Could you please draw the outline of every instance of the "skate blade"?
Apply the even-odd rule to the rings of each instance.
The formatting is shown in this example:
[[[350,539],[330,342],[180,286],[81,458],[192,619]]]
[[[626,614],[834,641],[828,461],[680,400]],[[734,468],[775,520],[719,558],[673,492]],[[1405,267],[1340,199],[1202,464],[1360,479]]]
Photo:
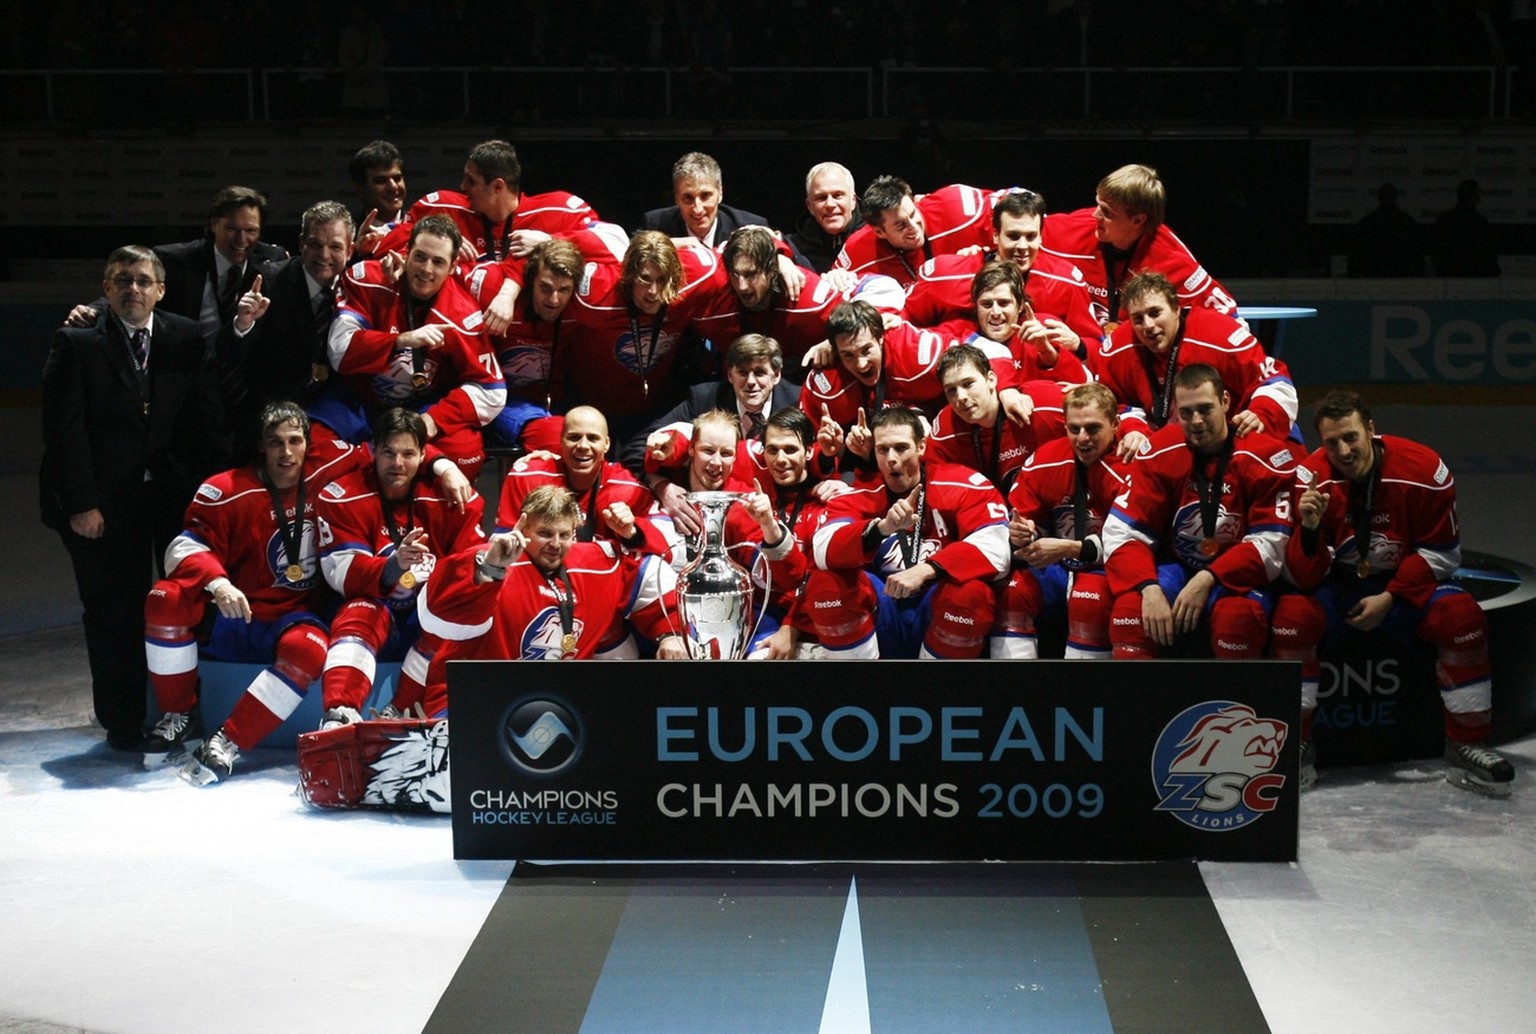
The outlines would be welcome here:
[[[194,757],[189,757],[178,770],[179,777],[194,787],[204,787],[218,783],[220,779],[218,773],[204,765]]]
[[[182,745],[163,754],[147,753],[143,755],[143,767],[147,770],[152,771],[175,765],[179,766],[185,763],[196,749],[202,745],[202,739],[196,738],[184,741]]]
[[[1512,795],[1512,783],[1491,783],[1480,780],[1464,770],[1457,768],[1447,769],[1446,779],[1448,783],[1462,789],[1495,799],[1507,799]]]

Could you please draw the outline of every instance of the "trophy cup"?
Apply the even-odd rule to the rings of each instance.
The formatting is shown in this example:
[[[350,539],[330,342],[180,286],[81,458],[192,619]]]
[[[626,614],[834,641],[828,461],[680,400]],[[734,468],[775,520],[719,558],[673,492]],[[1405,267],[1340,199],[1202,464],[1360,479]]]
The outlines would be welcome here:
[[[728,556],[723,542],[725,517],[730,505],[746,497],[743,493],[719,491],[690,492],[686,499],[702,513],[703,531],[693,545],[695,556],[678,575],[678,607],[683,624],[682,632],[692,659],[743,659],[756,627],[752,613],[752,583],[748,572]]]

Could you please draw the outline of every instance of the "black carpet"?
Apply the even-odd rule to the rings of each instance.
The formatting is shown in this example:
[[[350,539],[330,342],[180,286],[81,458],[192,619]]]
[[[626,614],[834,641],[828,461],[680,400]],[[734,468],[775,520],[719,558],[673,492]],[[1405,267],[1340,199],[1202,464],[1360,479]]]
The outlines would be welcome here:
[[[1261,1032],[1269,1030],[1194,862],[1133,864],[538,866],[520,862],[426,1026],[430,1034],[479,1030],[552,1034],[762,1034],[963,1031]]]

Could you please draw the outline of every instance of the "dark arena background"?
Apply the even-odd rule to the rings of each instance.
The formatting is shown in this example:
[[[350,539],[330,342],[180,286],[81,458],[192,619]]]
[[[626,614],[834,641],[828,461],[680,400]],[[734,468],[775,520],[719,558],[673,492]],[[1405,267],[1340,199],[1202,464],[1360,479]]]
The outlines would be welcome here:
[[[7,603],[0,605],[0,901],[0,1033],[290,1030],[607,1032],[1160,1031],[1248,1032],[1524,1030],[1536,1010],[1529,960],[1536,955],[1536,532],[1536,78],[1536,25],[1519,4],[1210,2],[1152,15],[1125,0],[1090,3],[593,3],[307,6],[301,11],[229,3],[5,5],[10,32],[0,57],[0,331],[8,347],[0,394],[14,436],[0,463]],[[467,148],[494,136],[517,144],[528,191],[570,189],[630,231],[644,210],[670,203],[670,164],[686,150],[706,150],[723,165],[727,201],[794,229],[810,165],[840,160],[860,183],[893,172],[922,192],[947,183],[1033,188],[1058,212],[1090,205],[1098,178],[1129,161],[1156,166],[1169,191],[1168,223],[1243,305],[1316,308],[1316,317],[1258,324],[1261,339],[1288,362],[1306,405],[1330,386],[1355,386],[1373,403],[1378,429],[1427,442],[1457,477],[1466,584],[1488,612],[1494,656],[1495,738],[1517,767],[1513,796],[1500,802],[1457,791],[1443,780],[1432,656],[1382,643],[1328,658],[1319,713],[1320,783],[1291,805],[1295,860],[1235,860],[1216,851],[1163,858],[1128,824],[1099,859],[1071,856],[1040,814],[1000,827],[997,850],[947,864],[862,860],[829,848],[760,865],[720,843],[692,858],[658,846],[655,865],[458,857],[448,816],[308,810],[298,797],[292,746],[256,748],[231,783],[200,791],[109,752],[92,717],[77,594],[61,543],[38,522],[39,378],[51,335],[70,305],[99,294],[102,259],[114,246],[194,238],[215,189],[246,182],[272,199],[263,239],[294,247],[299,212],[321,197],[352,202],[346,162],[362,143],[387,137],[403,151],[410,198],[458,184]],[[1467,179],[1478,181],[1501,275],[1447,278],[1412,240],[1396,276],[1375,276],[1361,226],[1387,183],[1424,237]],[[835,667],[752,666],[767,691],[837,677]],[[1131,697],[1141,689],[1127,667],[1082,665],[1096,692]],[[904,691],[943,701],[945,669],[903,664]],[[1203,698],[1222,699],[1224,668],[1204,664]],[[1105,756],[1150,788],[1147,759]]]

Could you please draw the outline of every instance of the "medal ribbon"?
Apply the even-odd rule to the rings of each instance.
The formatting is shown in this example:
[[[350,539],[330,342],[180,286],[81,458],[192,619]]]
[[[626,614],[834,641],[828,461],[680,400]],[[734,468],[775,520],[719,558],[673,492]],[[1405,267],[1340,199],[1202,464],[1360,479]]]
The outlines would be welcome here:
[[[1184,313],[1181,311],[1178,331],[1167,355],[1166,379],[1159,381],[1156,371],[1156,357],[1150,350],[1136,346],[1154,396],[1153,407],[1148,416],[1148,422],[1153,430],[1161,429],[1167,423],[1172,407],[1173,383],[1184,330]]]
[[[1235,446],[1235,438],[1229,433],[1216,457],[1215,478],[1208,478],[1205,471],[1206,457],[1198,453],[1194,456],[1193,473],[1199,499],[1203,536],[1208,540],[1214,540],[1217,520],[1220,508],[1224,477]]]
[[[545,576],[546,583],[556,598],[562,636],[561,648],[563,653],[574,652],[574,589],[570,585],[563,562],[555,571]]]
[[[1372,439],[1374,461],[1362,493],[1351,486],[1349,522],[1354,534],[1358,560],[1368,564],[1371,538],[1372,514],[1375,490],[1380,480],[1383,450],[1379,440]]]
[[[296,511],[292,523],[288,521],[279,490],[272,484],[266,470],[262,468],[261,479],[267,490],[284,548],[289,567],[301,566],[302,533],[306,500],[306,490],[307,482],[302,472],[296,486]]]
[[[404,526],[397,526],[394,520],[394,512],[396,508],[381,492],[379,496],[386,532],[397,551],[405,535],[416,527],[414,516],[414,481],[408,488],[406,503],[407,521]]]
[[[1074,458],[1073,518],[1074,522],[1074,539],[1081,543],[1087,538],[1089,533],[1088,520],[1088,468],[1080,461]]]
[[[629,325],[636,352],[636,359],[640,369],[643,392],[647,399],[649,391],[648,376],[653,367],[659,336],[666,316],[668,305],[662,305],[654,316],[648,348],[642,352],[640,331],[638,319],[638,311],[632,302],[628,308]]]
[[[990,461],[984,456],[980,439],[980,425],[970,424],[970,432],[974,452],[981,471],[996,485],[1000,485],[999,461],[1004,415],[1000,405],[992,429]]]
[[[413,393],[420,394],[426,389],[426,365],[429,349],[424,347],[410,347],[413,376]],[[430,313],[431,301],[419,303],[407,296],[406,313],[408,330],[413,331],[418,328],[417,313],[417,304],[421,305]]]
[[[493,225],[487,216],[481,215],[480,217],[486,242],[486,253],[492,261],[500,262],[502,256],[494,232]],[[512,228],[513,216],[509,215],[503,223],[501,242],[506,245],[509,253],[511,247],[508,240]]]
[[[922,532],[927,510],[926,499],[926,478],[920,478],[918,489],[918,500],[915,512],[915,522],[911,532],[898,532],[898,539],[905,568],[911,568],[918,562],[922,539]]]
[[[599,471],[587,495],[583,508],[582,520],[576,530],[576,540],[580,542],[589,542],[593,540],[595,533],[594,529],[597,515],[598,496],[602,483],[602,471],[600,466]]]

